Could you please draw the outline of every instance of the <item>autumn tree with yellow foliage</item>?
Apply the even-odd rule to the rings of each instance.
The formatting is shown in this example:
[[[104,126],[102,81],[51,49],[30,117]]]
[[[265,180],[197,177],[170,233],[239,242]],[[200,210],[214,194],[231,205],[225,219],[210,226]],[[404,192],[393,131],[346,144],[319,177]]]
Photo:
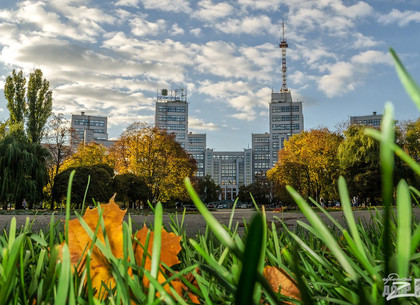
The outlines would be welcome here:
[[[148,197],[151,202],[161,201],[165,202],[172,199],[177,200],[186,200],[188,196],[183,184],[184,177],[192,177],[197,170],[196,161],[176,142],[173,134],[169,134],[156,128],[139,123],[134,123],[122,134],[119,140],[110,150],[109,157],[117,173],[121,174],[126,173],[131,173],[143,179],[147,184],[149,191]]]
[[[75,153],[68,158],[64,161],[60,168],[60,172],[61,172],[69,168],[73,168],[90,166],[94,165],[105,164],[113,166],[108,157],[108,152],[106,147],[100,144],[93,142],[86,144],[82,142],[77,148]]]
[[[285,185],[291,185],[300,193],[317,200],[322,197],[325,201],[337,199],[336,184],[339,174],[340,165],[337,156],[338,148],[342,140],[341,136],[325,128],[306,131],[292,137],[286,141],[283,149],[279,151],[277,164],[267,172],[267,177],[275,183],[274,190],[276,195],[283,200],[287,200],[288,196],[285,190]]]

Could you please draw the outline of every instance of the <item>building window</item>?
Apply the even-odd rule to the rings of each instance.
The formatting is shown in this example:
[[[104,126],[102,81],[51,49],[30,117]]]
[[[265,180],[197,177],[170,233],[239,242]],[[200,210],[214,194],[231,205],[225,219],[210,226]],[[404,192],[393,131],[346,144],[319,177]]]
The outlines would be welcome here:
[[[290,127],[292,127],[292,130],[299,130],[300,125],[295,123],[296,124],[272,124],[272,129],[275,130],[290,130]]]
[[[292,117],[292,120],[293,121],[299,121],[299,117],[301,117],[297,114],[293,114],[291,118],[291,116],[289,115],[277,115],[272,117],[272,121],[275,122],[286,121],[290,121]]]
[[[159,105],[158,108],[158,112],[172,112],[185,113],[186,111],[186,107],[184,106],[177,106],[163,105]]]
[[[158,117],[158,121],[162,122],[171,121],[181,122],[185,122],[186,119],[185,116],[169,115],[159,115]]]
[[[188,143],[192,144],[193,143],[204,143],[204,137],[189,137],[188,139]]]
[[[164,124],[159,128],[163,129],[168,130],[185,130],[185,125],[183,124]]]
[[[293,105],[291,109],[290,106],[272,106],[272,113],[291,112],[292,109],[292,112],[299,112],[299,106],[297,105]]]

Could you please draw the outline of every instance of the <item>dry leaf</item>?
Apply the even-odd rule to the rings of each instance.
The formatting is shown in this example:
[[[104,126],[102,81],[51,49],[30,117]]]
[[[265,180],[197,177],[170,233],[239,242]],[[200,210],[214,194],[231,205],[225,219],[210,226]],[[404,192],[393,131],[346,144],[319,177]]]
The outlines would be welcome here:
[[[273,290],[277,293],[279,292],[279,287],[281,287],[280,293],[285,296],[287,296],[299,300],[301,300],[300,292],[293,278],[287,273],[282,269],[276,267],[266,266],[263,271],[263,274],[271,286]],[[292,304],[289,302],[284,302],[287,304]]]
[[[122,226],[123,220],[126,210],[121,210],[112,197],[108,204],[101,204],[100,207],[103,211],[103,218],[105,229],[113,255],[117,258],[123,258],[123,233]],[[77,218],[69,221],[69,226],[68,243],[72,266],[77,266],[80,260],[78,272],[82,272],[86,263],[87,250],[90,249],[92,241]],[[111,288],[115,285],[115,281],[110,271],[110,266],[107,260],[98,248],[95,245],[92,250],[90,265],[90,275],[93,289],[96,289],[96,297],[100,298],[99,293],[102,281]],[[86,210],[83,219],[94,233],[99,219],[98,208]],[[101,226],[96,237],[104,244],[104,236]],[[58,246],[61,255],[61,248],[64,243]]]
[[[110,199],[109,203],[100,205],[100,209],[103,210],[103,218],[105,229],[113,255],[117,258],[123,258],[123,230],[122,225],[126,210],[120,210],[119,206],[115,204],[114,197]],[[80,274],[84,270],[86,263],[86,254],[88,249],[90,249],[92,241],[81,224],[78,219],[69,221],[69,240],[68,244],[69,248],[72,266],[78,266],[77,272]],[[106,258],[95,245],[92,250],[90,265],[90,274],[92,286],[96,291],[95,297],[100,298],[106,297],[106,292],[103,288],[100,296],[99,293],[103,281],[111,290],[115,285],[115,280],[112,275],[109,262]],[[179,263],[178,255],[181,250],[180,242],[181,238],[173,233],[168,233],[162,227],[162,238],[161,253],[158,276],[158,283],[164,283],[169,275],[166,275],[162,264],[171,267]],[[152,253],[154,233],[145,226],[135,234],[137,241],[133,241],[133,248],[137,265],[142,266],[149,271],[151,270],[151,260],[150,256]],[[186,285],[178,278],[163,287],[169,294],[171,285],[181,297],[186,292],[193,303],[199,304],[198,297],[191,293]],[[86,211],[83,218],[94,233],[99,219],[98,208]],[[185,277],[198,288],[194,275],[190,274]],[[97,237],[104,244],[104,235],[100,226]],[[144,250],[147,237],[149,233],[149,242],[147,248],[147,254],[144,259]],[[148,278],[144,275],[143,280],[144,286],[148,288],[150,284]],[[60,256],[63,244],[56,246]]]

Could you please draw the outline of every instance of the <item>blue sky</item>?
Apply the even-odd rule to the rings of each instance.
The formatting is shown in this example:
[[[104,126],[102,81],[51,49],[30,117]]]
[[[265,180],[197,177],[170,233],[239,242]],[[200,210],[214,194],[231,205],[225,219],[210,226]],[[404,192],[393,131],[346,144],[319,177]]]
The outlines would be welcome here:
[[[279,91],[281,86],[281,53],[278,47],[281,36],[281,22],[285,22],[289,48],[287,52],[288,84],[294,98],[304,102],[305,130],[322,126],[334,130],[338,123],[348,120],[349,116],[369,114],[375,111],[382,113],[385,101],[393,102],[398,120],[417,119],[418,113],[399,83],[388,52],[390,46],[396,50],[414,77],[420,82],[420,3],[416,0],[374,0],[366,2],[331,0],[255,0],[222,1],[207,0],[195,1],[173,0],[120,0],[116,1],[48,0],[28,1],[0,0],[0,89],[13,68],[23,69],[27,75],[36,68],[41,68],[53,88],[53,110],[68,115],[84,111],[88,114],[109,116],[109,137],[117,138],[129,123],[139,121],[153,123],[154,103],[158,89],[182,86],[188,89],[190,131],[207,134],[208,147],[218,150],[241,150],[251,144],[251,133],[268,132],[268,104],[272,90]],[[5,120],[8,116],[4,94],[0,91],[0,120]]]

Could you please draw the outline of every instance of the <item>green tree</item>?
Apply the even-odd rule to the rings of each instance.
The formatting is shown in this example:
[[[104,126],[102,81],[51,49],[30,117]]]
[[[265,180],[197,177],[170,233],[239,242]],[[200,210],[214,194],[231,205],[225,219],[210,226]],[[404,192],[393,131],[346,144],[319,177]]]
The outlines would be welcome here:
[[[17,72],[13,69],[12,76],[7,77],[4,87],[4,91],[5,97],[7,101],[7,107],[10,113],[10,117],[9,119],[11,124],[21,123],[23,124],[26,111],[27,110],[25,97],[26,91],[25,84],[26,86],[26,79],[23,75],[22,71]]]
[[[195,184],[195,188],[196,190],[203,202],[208,203],[213,201],[217,201],[219,198],[219,196],[222,191],[221,187],[214,182],[214,181],[209,174],[204,177],[200,178],[196,178]]]
[[[63,202],[66,197],[67,189],[70,173],[74,170],[76,170],[72,186],[72,193],[71,198],[73,207],[80,209],[82,206],[85,191],[88,185],[88,178],[90,175],[90,182],[86,198],[86,204],[88,205],[92,204],[92,199],[98,202],[107,202],[113,196],[112,181],[114,173],[113,169],[108,164],[97,164],[97,165],[68,168],[56,176],[52,192],[52,199],[57,203]]]
[[[29,139],[34,143],[39,143],[43,136],[43,132],[48,119],[52,112],[52,92],[49,88],[49,83],[43,76],[41,69],[36,69],[31,75],[30,73],[27,91],[27,134]]]
[[[22,208],[22,202],[25,198],[31,209],[34,203],[39,203],[42,199],[43,188],[47,180],[46,161],[49,156],[49,152],[38,143],[32,143],[26,139],[21,132],[14,132],[7,135],[4,139],[0,140],[0,202],[4,203],[2,207],[7,208],[7,203],[14,203],[16,209]]]
[[[9,122],[12,126],[16,124],[20,125],[22,130],[24,129],[25,121],[26,118],[26,134],[29,140],[34,143],[40,143],[42,138],[44,129],[52,110],[52,92],[49,88],[49,83],[43,76],[41,69],[37,69],[32,73],[30,73],[29,80],[27,88],[25,87],[26,83],[26,79],[21,71],[17,73],[14,69],[11,76],[7,76],[4,88],[4,92],[10,114]]]
[[[124,173],[126,174],[116,175],[113,180],[113,188],[116,195],[115,201],[119,202],[123,202],[125,206],[127,206],[130,208],[135,208],[137,202],[139,205],[142,201],[144,203],[147,201],[149,192],[147,185],[143,179],[133,174],[129,173]]]
[[[51,156],[47,163],[48,177],[49,177],[47,185],[45,190],[47,194],[51,197],[51,193],[54,181],[55,176],[59,173],[64,160],[70,157],[72,152],[71,146],[69,144],[69,139],[71,135],[71,129],[69,120],[64,118],[63,114],[59,113],[60,114],[54,114],[51,116],[46,129],[46,134],[44,138],[45,142],[44,147],[50,152]],[[50,205],[51,209],[54,209],[54,201],[50,200]]]
[[[254,182],[246,186],[241,186],[239,189],[239,201],[244,202],[251,203],[252,201],[251,194],[255,201],[259,205],[266,205],[272,203],[274,198],[273,195],[273,183],[264,174],[260,173],[260,174],[255,175]]]
[[[368,198],[374,203],[375,199],[380,197],[381,193],[381,185],[379,161],[379,142],[364,134],[364,126],[351,125],[344,133],[345,137],[339,147],[338,154],[341,170],[348,184],[349,192],[352,196],[359,196],[362,202],[366,202]]]

